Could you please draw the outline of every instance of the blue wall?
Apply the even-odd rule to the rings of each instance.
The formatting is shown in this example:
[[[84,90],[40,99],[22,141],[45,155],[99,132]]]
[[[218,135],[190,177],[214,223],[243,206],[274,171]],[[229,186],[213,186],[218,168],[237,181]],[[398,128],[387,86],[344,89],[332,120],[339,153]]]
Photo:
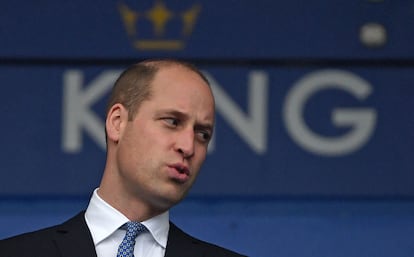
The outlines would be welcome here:
[[[410,29],[414,24],[414,1],[260,1],[239,0],[235,1],[103,1],[96,3],[80,1],[46,1],[40,3],[17,1],[2,4],[0,20],[0,75],[2,86],[2,125],[0,129],[4,146],[0,153],[2,168],[0,175],[0,238],[58,223],[85,208],[92,190],[99,184],[105,157],[103,124],[105,103],[111,86],[121,70],[130,64],[149,57],[167,57],[184,58],[197,64],[210,79],[217,103],[217,122],[207,161],[188,199],[172,210],[172,219],[179,225],[196,236],[253,256],[408,256],[414,253],[410,239],[414,233],[414,182],[412,154],[414,150],[414,119],[412,97],[414,93],[414,34]],[[153,29],[154,21],[145,18],[145,13],[163,6],[173,15],[158,32]],[[124,21],[126,10],[140,18],[130,23]],[[194,12],[193,22],[181,20],[181,14]]]

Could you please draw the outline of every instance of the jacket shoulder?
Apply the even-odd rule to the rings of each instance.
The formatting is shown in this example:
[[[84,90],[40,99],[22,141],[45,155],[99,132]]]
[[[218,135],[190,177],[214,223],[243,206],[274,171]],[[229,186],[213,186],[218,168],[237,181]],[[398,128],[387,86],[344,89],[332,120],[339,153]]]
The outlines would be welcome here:
[[[74,251],[78,248],[72,246],[76,245],[86,249],[93,248],[89,252],[94,253],[94,248],[92,240],[84,218],[84,212],[82,212],[62,224],[26,233],[0,240],[0,257],[24,257],[41,256],[48,257],[61,256],[62,250],[63,252]]]
[[[188,234],[182,230],[172,223],[170,223],[170,229],[165,257],[186,256],[190,257],[191,256],[221,257],[241,257],[245,256],[230,250],[214,244],[196,238]]]
[[[47,228],[22,234],[1,240],[0,241],[0,256],[8,257],[12,257],[41,256],[58,256],[57,250],[53,243],[53,235],[58,227],[59,226],[55,226]]]

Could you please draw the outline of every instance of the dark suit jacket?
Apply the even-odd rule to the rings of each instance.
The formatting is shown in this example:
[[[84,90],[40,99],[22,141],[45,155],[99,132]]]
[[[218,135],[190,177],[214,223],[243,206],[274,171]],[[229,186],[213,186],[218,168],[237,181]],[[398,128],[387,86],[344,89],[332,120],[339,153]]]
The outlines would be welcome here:
[[[0,257],[96,257],[95,249],[91,235],[84,218],[84,212],[82,212],[64,223],[56,226],[16,236],[8,239],[0,240]],[[243,256],[220,247],[197,239],[192,237],[181,230],[172,223],[170,223],[170,227],[166,250],[165,257],[238,257]]]

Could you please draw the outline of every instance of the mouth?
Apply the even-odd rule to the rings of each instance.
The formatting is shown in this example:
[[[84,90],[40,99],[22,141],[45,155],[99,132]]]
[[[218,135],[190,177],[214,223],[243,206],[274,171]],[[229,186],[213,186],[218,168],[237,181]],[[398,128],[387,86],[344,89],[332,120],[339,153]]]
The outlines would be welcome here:
[[[167,166],[171,169],[170,170],[169,176],[174,180],[178,182],[182,183],[186,182],[189,178],[190,176],[190,172],[189,168],[185,165],[180,163],[175,163]]]
[[[176,164],[174,164],[169,167],[171,167],[175,169],[181,174],[189,175],[190,173],[188,167],[182,164],[178,163]]]

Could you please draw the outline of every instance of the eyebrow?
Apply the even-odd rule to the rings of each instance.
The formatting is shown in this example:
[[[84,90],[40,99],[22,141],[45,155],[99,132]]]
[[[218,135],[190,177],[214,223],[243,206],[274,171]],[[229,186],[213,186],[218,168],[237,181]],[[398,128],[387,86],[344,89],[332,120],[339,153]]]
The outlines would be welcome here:
[[[213,131],[213,126],[209,124],[199,124],[195,126],[196,129],[207,130],[211,132]]]
[[[167,114],[170,115],[180,118],[184,120],[187,120],[189,116],[185,113],[177,110],[171,109],[162,109],[164,110],[159,110],[157,113],[157,115]],[[206,130],[213,131],[213,124],[209,123],[196,122],[195,127],[197,129],[202,129]]]

